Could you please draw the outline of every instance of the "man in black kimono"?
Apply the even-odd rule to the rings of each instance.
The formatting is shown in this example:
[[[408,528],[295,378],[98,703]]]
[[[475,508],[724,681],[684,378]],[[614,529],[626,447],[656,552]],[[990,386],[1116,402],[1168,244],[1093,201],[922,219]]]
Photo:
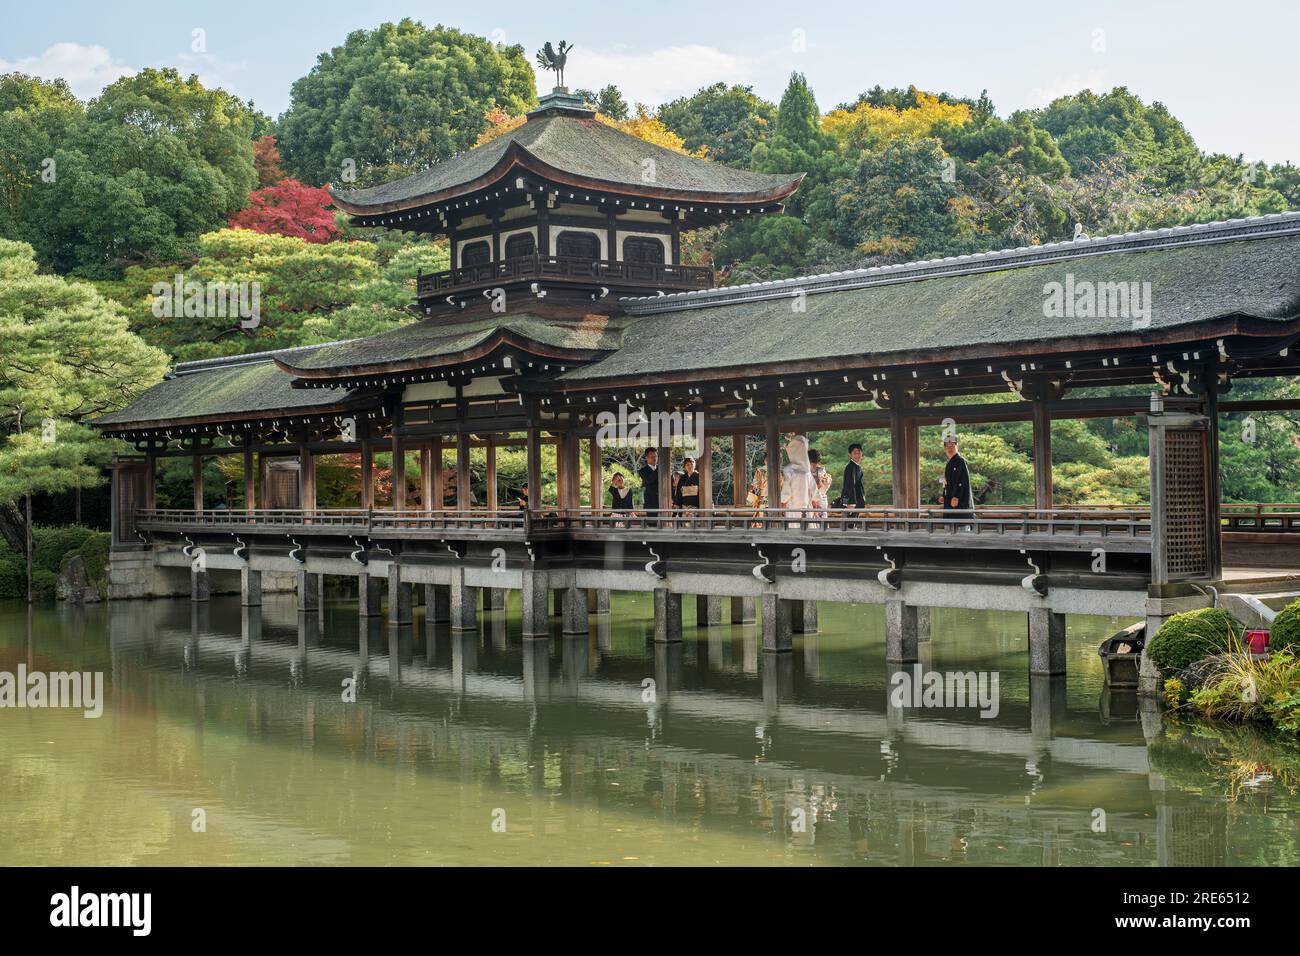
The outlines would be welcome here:
[[[647,511],[655,511],[660,508],[659,495],[659,480],[657,468],[657,449],[651,448],[646,451],[644,463],[638,471],[638,476],[642,484],[643,509]]]
[[[862,454],[861,444],[856,443],[849,445],[849,455],[850,459],[845,468],[841,496],[844,508],[861,508],[866,506],[863,480],[863,472],[860,465]]]
[[[970,517],[973,513],[973,507],[969,473],[966,461],[958,451],[958,442],[955,435],[949,434],[944,437],[944,449],[948,459],[944,475],[943,506],[945,511],[956,517]]]

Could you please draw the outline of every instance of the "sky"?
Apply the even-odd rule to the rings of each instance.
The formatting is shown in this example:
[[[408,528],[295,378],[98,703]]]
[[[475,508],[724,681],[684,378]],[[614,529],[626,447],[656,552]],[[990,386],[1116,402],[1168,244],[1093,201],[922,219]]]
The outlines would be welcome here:
[[[535,51],[547,40],[575,43],[565,75],[571,89],[617,85],[629,101],[656,105],[719,81],[753,86],[757,94],[776,101],[793,70],[805,73],[824,111],[878,84],[975,97],[986,88],[1000,115],[1045,105],[1060,94],[1125,86],[1145,101],[1161,101],[1183,122],[1201,149],[1268,163],[1300,161],[1300,72],[1295,69],[1294,45],[1300,32],[1300,2],[1271,0],[1232,4],[1200,2],[1093,2],[889,2],[814,0],[800,3],[657,0],[653,3],[526,3],[516,0],[477,4],[338,0],[185,2],[57,0],[53,4],[25,3],[8,6],[0,36],[0,73],[16,69],[45,77],[61,76],[85,99],[116,78],[144,67],[175,67],[250,100],[274,117],[289,107],[291,83],[310,70],[318,54],[342,43],[348,32],[407,17],[450,26]]]

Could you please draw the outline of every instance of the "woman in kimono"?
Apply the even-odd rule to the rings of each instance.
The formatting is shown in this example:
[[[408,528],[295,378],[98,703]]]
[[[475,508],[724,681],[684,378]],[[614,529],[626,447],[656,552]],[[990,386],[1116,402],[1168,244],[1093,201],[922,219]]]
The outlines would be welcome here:
[[[817,484],[812,472],[808,452],[808,442],[806,436],[794,436],[786,446],[788,463],[782,470],[782,481],[780,489],[780,505],[785,509],[787,519],[798,519],[788,522],[788,527],[799,528],[800,521],[809,517],[817,492]]]

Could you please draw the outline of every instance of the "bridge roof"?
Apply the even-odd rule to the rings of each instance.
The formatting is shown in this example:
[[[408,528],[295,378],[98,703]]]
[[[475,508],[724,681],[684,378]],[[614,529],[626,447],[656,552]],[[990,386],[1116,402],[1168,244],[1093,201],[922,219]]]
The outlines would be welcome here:
[[[570,384],[712,370],[777,368],[844,360],[869,365],[1120,348],[1245,332],[1285,335],[1300,319],[1300,212],[1160,230],[977,255],[621,301],[634,318],[618,351],[599,362],[568,371],[559,380]],[[1149,297],[1150,316],[1048,317],[1045,307],[1052,282],[1076,291],[1113,282]]]
[[[587,361],[618,349],[626,319],[597,313],[549,316],[524,312],[479,314],[469,317],[424,319],[368,338],[330,344],[313,350],[279,354],[274,357],[279,368],[309,384],[337,385],[340,380],[396,375],[414,370],[453,366],[486,358],[504,346],[527,354],[557,361]]]
[[[319,347],[309,347],[179,364],[166,379],[143,393],[124,409],[102,416],[92,423],[106,430],[115,431],[251,419],[289,418],[333,410],[358,397],[358,390],[315,391],[293,388],[292,378],[275,363],[276,356],[309,353]]]
[[[615,194],[697,202],[748,203],[780,202],[795,191],[803,177],[799,175],[754,173],[669,150],[623,132],[596,118],[590,110],[542,109],[532,113],[524,124],[492,140],[403,179],[366,189],[330,190],[335,203],[348,214],[365,216],[407,210],[439,203],[513,181],[512,171],[520,167],[550,182]],[[653,168],[652,180],[648,182],[646,168]]]

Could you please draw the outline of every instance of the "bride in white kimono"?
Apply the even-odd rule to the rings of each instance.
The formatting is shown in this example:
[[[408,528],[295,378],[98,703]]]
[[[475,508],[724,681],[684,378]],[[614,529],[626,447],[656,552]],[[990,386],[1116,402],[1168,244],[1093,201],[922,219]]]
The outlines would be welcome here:
[[[786,510],[786,518],[803,519],[809,516],[805,513],[813,509],[817,491],[816,480],[811,470],[808,453],[808,439],[804,436],[795,436],[786,444],[787,463],[782,470],[782,479],[780,493],[780,506]],[[788,523],[789,527],[799,528],[798,521]]]

